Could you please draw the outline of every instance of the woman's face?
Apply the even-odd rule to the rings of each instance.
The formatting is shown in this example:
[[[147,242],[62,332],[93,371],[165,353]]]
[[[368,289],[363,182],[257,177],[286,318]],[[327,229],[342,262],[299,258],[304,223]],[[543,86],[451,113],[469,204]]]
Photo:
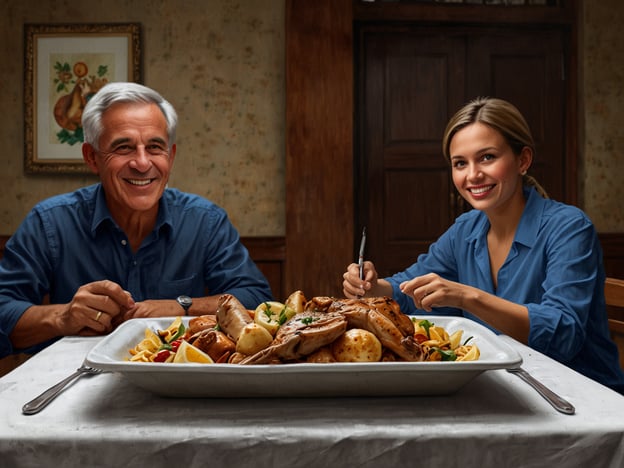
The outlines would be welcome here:
[[[515,155],[503,136],[497,131],[487,125],[477,122],[460,129],[454,136],[449,145],[453,182],[460,194],[473,208],[492,213],[505,209],[516,200],[522,201],[522,173],[529,168],[532,158],[532,153],[528,146],[524,148],[519,156]]]

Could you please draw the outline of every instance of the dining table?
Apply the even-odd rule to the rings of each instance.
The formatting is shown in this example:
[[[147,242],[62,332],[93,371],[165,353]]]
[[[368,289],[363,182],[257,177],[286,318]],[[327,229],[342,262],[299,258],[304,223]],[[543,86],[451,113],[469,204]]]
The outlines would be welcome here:
[[[122,373],[110,372],[84,377],[76,381],[38,414],[22,414],[24,404],[76,370],[101,337],[64,337],[0,378],[0,465],[10,467],[214,467],[218,466],[289,467],[391,466],[436,467],[624,467],[624,397],[505,335],[500,337],[522,356],[522,368],[575,406],[574,415],[560,413],[519,377],[500,368],[482,372],[452,394],[420,396],[313,397],[233,398],[183,398],[160,396],[133,384]]]

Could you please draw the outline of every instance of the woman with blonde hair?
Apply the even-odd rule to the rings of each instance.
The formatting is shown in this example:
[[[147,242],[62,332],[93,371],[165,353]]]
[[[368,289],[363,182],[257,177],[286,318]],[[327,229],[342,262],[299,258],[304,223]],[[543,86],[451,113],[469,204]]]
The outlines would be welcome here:
[[[400,304],[402,311],[409,314],[458,315],[470,318],[499,333],[507,334],[585,375],[624,394],[624,374],[619,366],[617,348],[610,338],[605,308],[602,252],[594,226],[581,209],[549,199],[536,180],[527,174],[533,160],[535,148],[529,127],[516,107],[502,99],[478,98],[468,103],[451,118],[444,133],[442,144],[443,154],[451,165],[453,183],[460,194],[473,208],[457,218],[454,224],[412,265],[405,270],[385,279],[379,278],[373,262],[364,263],[364,279],[360,281],[358,265],[351,263],[343,277],[343,290],[346,297],[369,296],[392,296]]]

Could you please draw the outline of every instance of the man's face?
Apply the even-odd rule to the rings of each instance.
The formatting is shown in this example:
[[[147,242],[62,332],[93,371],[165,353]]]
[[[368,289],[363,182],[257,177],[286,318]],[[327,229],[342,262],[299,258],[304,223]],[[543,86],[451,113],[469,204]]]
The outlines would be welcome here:
[[[140,103],[120,103],[109,108],[102,116],[103,131],[99,139],[99,145],[97,149],[88,144],[83,145],[83,157],[94,173],[98,174],[104,188],[108,207],[114,217],[123,217],[135,215],[139,212],[153,214],[158,208],[158,202],[162,195],[168,181],[175,157],[175,144],[170,150],[165,117],[157,105]]]

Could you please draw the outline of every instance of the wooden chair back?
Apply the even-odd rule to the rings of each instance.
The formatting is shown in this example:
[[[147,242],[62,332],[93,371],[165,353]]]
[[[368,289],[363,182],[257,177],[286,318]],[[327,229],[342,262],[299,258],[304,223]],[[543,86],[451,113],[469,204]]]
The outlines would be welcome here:
[[[620,365],[624,370],[624,280],[617,279],[608,277],[605,282],[605,296],[609,321],[609,326],[612,338],[618,347],[619,351]]]

